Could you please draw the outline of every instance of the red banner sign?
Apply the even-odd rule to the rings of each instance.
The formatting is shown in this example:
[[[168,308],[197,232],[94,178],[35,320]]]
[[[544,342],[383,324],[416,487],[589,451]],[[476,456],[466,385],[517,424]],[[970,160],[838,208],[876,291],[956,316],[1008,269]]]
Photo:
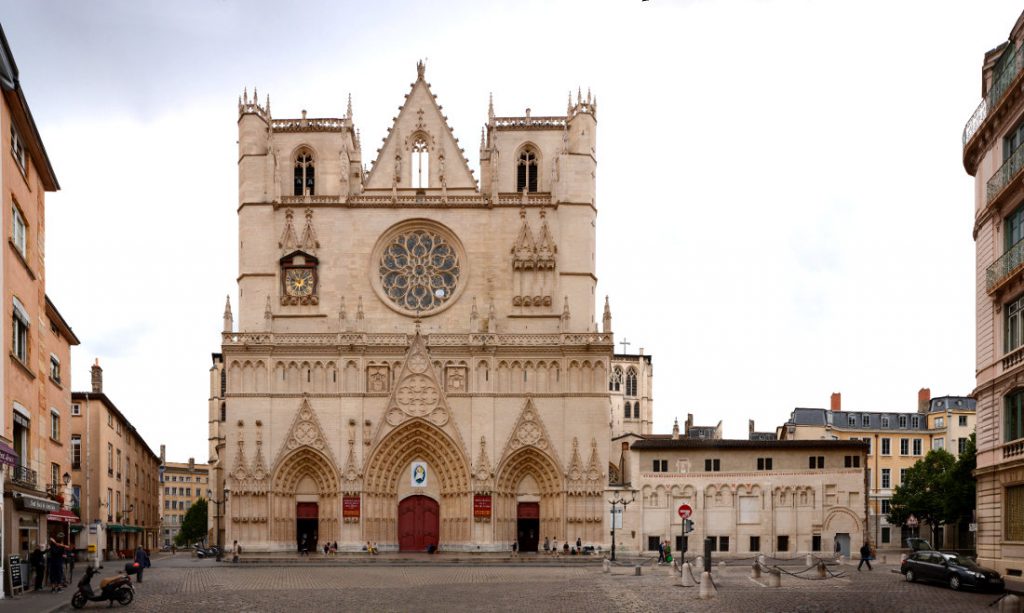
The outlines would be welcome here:
[[[474,518],[490,518],[492,513],[492,497],[489,495],[474,495]]]
[[[343,518],[360,518],[360,498],[356,496],[345,496],[343,499]]]

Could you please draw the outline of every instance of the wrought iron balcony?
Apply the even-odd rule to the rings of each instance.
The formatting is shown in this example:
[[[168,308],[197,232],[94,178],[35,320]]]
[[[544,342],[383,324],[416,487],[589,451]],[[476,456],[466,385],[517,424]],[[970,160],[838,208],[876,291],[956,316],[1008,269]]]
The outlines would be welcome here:
[[[986,272],[986,290],[990,292],[1017,271],[1024,265],[1024,240],[1016,243],[991,265],[988,268]]]
[[[11,467],[11,478],[12,482],[25,486],[33,488],[37,487],[37,472],[24,466],[17,465]]]
[[[1005,52],[1010,55],[1004,55],[1005,60],[997,64],[995,75],[987,93],[965,126],[963,133],[963,143],[965,147],[987,118],[989,112],[997,106],[1024,67],[1024,46],[1015,50],[1009,49]]]
[[[1024,146],[1019,146],[987,182],[986,187],[986,202],[990,203],[1001,194],[1004,189],[1019,175],[1024,165]]]

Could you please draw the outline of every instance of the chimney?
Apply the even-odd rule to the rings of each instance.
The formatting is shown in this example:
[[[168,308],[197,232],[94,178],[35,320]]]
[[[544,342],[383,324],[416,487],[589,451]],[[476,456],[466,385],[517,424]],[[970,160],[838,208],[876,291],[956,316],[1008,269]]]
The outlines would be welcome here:
[[[160,464],[163,465],[165,464],[165,444],[161,444],[160,447]]]
[[[188,462],[189,468],[189,472],[193,472],[195,468],[195,461],[194,457],[190,457]]]
[[[94,364],[91,369],[92,393],[103,393],[102,369],[99,365],[99,361],[97,357]]]
[[[678,422],[678,418],[675,418],[672,433],[672,440],[679,440],[680,436],[680,431]]]
[[[750,419],[749,421],[748,419],[748,435],[752,435],[755,431],[755,424],[754,420]]]
[[[918,413],[928,413],[931,398],[930,395],[930,388],[921,388],[918,393]]]
[[[841,411],[841,393],[836,392],[831,394],[831,411],[836,412]]]
[[[690,431],[693,426],[693,415],[688,412],[687,417],[685,424],[684,433],[686,437],[690,437]]]

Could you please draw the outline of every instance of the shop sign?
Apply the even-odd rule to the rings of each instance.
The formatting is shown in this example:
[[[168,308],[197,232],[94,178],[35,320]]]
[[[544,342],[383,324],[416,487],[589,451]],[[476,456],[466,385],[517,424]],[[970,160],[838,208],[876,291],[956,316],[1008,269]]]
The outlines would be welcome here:
[[[474,496],[474,518],[490,518],[492,513],[492,497],[489,495],[484,495],[478,494]]]
[[[22,510],[50,513],[56,512],[61,508],[58,502],[24,495],[14,499],[17,507]]]

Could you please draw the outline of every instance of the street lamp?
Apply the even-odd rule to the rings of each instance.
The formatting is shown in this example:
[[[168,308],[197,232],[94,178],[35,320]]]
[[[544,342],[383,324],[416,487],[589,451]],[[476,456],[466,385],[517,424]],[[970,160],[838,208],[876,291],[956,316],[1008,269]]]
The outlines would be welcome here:
[[[616,498],[608,502],[612,505],[612,516],[611,514],[612,527],[611,534],[612,538],[611,561],[615,561],[616,547],[615,531],[616,527],[616,513],[620,514],[624,513],[625,507],[635,501],[637,490],[630,490],[631,498],[627,501],[621,494]],[[616,505],[621,505],[622,509],[618,510]]]
[[[217,505],[216,514],[216,533],[217,549],[216,560],[221,562],[223,555],[223,549],[221,541],[220,523],[221,515],[221,504],[226,503],[229,492],[228,488],[225,487],[222,492],[222,498],[219,500],[213,498],[212,494],[212,490],[208,489],[207,492],[209,500]]]

